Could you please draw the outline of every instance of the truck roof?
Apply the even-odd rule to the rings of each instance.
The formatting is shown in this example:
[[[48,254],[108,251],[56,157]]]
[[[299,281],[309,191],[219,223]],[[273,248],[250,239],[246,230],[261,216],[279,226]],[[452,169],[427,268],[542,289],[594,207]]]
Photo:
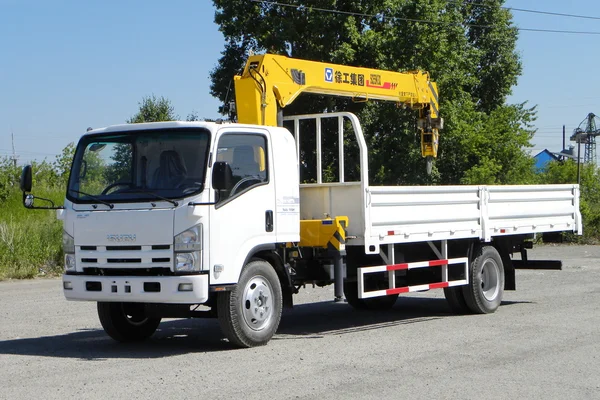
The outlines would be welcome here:
[[[165,122],[137,123],[131,124],[125,124],[113,125],[101,128],[93,129],[84,134],[95,134],[115,132],[133,131],[172,128],[191,127],[207,128],[212,131],[218,126],[229,125],[235,125],[230,122],[223,122],[193,121],[167,121]]]
[[[259,128],[273,130],[286,129],[279,127],[272,127],[248,124],[240,124],[227,121],[214,122],[204,121],[167,121],[165,122],[139,123],[113,125],[101,128],[93,129],[85,133],[83,136],[91,134],[99,134],[115,132],[121,132],[145,130],[176,128],[191,128],[195,127],[208,129],[213,132],[222,127],[228,127],[251,128],[255,129]]]

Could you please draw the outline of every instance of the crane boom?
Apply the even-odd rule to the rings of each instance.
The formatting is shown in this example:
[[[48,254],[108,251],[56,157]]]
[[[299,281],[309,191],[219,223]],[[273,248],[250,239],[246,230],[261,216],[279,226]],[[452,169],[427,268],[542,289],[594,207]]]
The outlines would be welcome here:
[[[241,75],[234,78],[238,122],[272,126],[282,125],[278,120],[278,111],[290,104],[302,93],[322,94],[352,98],[358,101],[378,100],[395,102],[420,110],[418,128],[421,135],[421,149],[423,157],[437,157],[438,129],[442,128],[443,122],[439,115],[439,103],[436,84],[430,80],[428,73],[423,71],[397,72],[350,66],[292,58],[278,55],[266,54],[250,56]]]

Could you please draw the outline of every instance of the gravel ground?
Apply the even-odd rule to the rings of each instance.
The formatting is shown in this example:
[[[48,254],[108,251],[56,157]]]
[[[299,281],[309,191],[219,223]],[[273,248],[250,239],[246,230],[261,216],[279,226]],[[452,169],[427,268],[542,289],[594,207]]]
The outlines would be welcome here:
[[[517,271],[517,292],[506,292],[502,307],[493,315],[454,316],[450,314],[441,290],[411,294],[400,298],[392,310],[385,312],[357,312],[347,305],[331,303],[333,288],[308,288],[295,297],[296,308],[285,312],[278,333],[266,347],[234,351],[222,337],[216,320],[166,320],[150,341],[140,344],[119,344],[108,338],[101,329],[93,302],[68,302],[63,298],[60,279],[0,282],[0,399],[110,398],[145,399],[157,398],[264,399],[296,398],[311,399],[432,397],[436,398],[519,399],[600,399],[600,246],[543,246],[529,252],[531,259],[563,259],[564,271]]]

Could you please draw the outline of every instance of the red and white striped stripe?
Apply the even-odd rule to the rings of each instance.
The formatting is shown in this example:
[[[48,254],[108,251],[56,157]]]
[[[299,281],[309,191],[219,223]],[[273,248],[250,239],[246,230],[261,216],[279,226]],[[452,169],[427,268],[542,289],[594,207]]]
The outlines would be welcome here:
[[[357,269],[358,275],[358,286],[359,298],[368,298],[389,295],[427,290],[464,285],[468,283],[468,259],[465,257],[461,258],[447,259],[388,265],[363,267]],[[438,266],[443,268],[442,274],[444,281],[435,283],[401,287],[395,288],[395,274],[389,274],[389,288],[380,290],[364,292],[364,274],[400,270],[408,270],[420,268],[436,267]],[[465,264],[465,275],[466,279],[450,281],[447,280],[447,266],[454,264]]]

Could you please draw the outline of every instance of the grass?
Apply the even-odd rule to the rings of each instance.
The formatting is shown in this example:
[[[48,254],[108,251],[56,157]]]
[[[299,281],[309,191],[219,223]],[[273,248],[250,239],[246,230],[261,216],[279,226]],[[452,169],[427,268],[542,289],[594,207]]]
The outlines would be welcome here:
[[[0,279],[21,279],[60,274],[62,270],[62,223],[56,219],[55,210],[28,210],[23,207],[21,193],[14,189],[2,203],[0,209]],[[36,194],[40,196],[53,199],[57,205],[62,205],[63,191],[56,189],[52,190],[36,190]],[[35,205],[43,205],[41,201]]]

